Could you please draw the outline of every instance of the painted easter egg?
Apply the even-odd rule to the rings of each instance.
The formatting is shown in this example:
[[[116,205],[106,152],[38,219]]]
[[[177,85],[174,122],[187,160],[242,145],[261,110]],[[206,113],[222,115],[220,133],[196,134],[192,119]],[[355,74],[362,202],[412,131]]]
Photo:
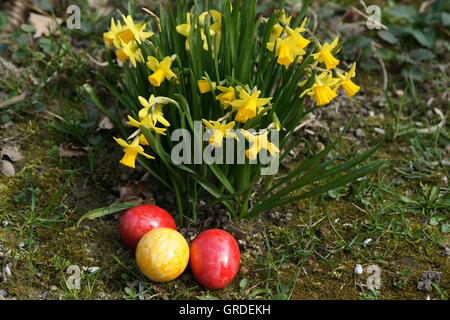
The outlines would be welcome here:
[[[136,261],[139,268],[144,275],[151,280],[159,282],[165,282],[170,281],[178,277],[185,269],[189,261],[189,247],[187,242],[183,236],[178,232],[169,228],[157,228],[150,231],[143,236],[136,247]]]
[[[211,229],[203,232],[196,237],[191,246],[190,259],[190,264],[193,275],[202,285],[209,289],[215,290],[223,288],[231,282],[238,272],[240,264],[240,252],[238,244],[234,238],[228,232],[218,229]]]
[[[121,218],[119,228],[121,237],[125,244],[132,249],[135,249],[139,241],[147,232],[159,227],[163,227],[176,230],[176,225],[174,220],[170,214],[162,208],[152,205],[140,205],[127,210]]]

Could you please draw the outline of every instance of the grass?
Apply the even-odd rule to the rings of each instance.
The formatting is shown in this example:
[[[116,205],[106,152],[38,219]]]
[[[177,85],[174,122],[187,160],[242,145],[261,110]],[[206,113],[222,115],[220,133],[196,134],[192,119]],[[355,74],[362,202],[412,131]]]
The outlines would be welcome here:
[[[450,247],[450,207],[448,182],[449,134],[445,127],[419,134],[420,129],[434,127],[440,120],[433,111],[433,106],[444,106],[442,97],[448,90],[448,74],[443,72],[431,79],[427,86],[415,86],[399,80],[385,92],[380,91],[379,86],[366,86],[363,98],[352,105],[346,100],[340,102],[340,117],[355,111],[354,130],[361,129],[366,136],[357,138],[351,131],[339,147],[349,153],[375,143],[380,137],[373,129],[382,127],[389,139],[374,157],[388,161],[389,165],[349,186],[332,191],[325,195],[266,213],[255,219],[225,222],[223,228],[241,230],[242,269],[232,285],[220,291],[210,291],[201,287],[188,271],[177,280],[162,285],[148,281],[139,272],[134,262],[133,253],[120,242],[117,228],[118,214],[87,222],[76,228],[76,222],[86,211],[109,204],[118,198],[118,186],[124,184],[123,175],[131,180],[140,178],[139,174],[122,169],[117,164],[116,150],[110,140],[110,132],[96,131],[99,116],[79,85],[93,78],[87,58],[75,53],[66,38],[66,51],[44,52],[46,59],[34,52],[40,48],[22,44],[29,54],[24,58],[11,58],[18,66],[28,62],[31,67],[23,71],[23,77],[12,76],[0,79],[0,97],[3,92],[9,97],[17,96],[29,88],[35,88],[27,101],[0,110],[0,125],[12,121],[14,125],[0,131],[0,141],[14,137],[13,142],[20,146],[25,158],[16,164],[17,174],[9,178],[0,175],[0,252],[4,255],[0,262],[0,267],[9,266],[13,275],[0,285],[10,296],[22,299],[348,299],[426,299],[448,299],[450,285],[449,274],[449,258],[444,255],[445,247]],[[417,291],[417,283],[422,272],[429,270],[442,271],[442,282],[433,284],[433,291],[429,293]],[[87,155],[77,159],[59,158],[58,147],[69,143],[92,147]],[[368,268],[372,264],[381,269],[381,289],[373,290],[367,287]],[[67,268],[74,265],[80,268],[81,290],[69,289]],[[55,72],[67,75],[44,87],[33,87],[28,71],[43,84]],[[322,115],[332,134],[338,134],[339,120],[326,117],[334,112],[331,108]],[[183,230],[188,238],[188,231],[198,232],[206,227],[200,223]],[[355,264],[362,264],[364,274],[354,275]],[[366,109],[374,113],[367,115],[362,110],[368,100],[374,103]],[[78,72],[66,61],[81,62]],[[306,135],[305,139],[313,148],[317,141]],[[316,131],[320,141],[327,141],[326,135]],[[50,116],[47,110],[64,120]],[[48,66],[43,66],[41,61],[50,61]],[[404,95],[395,94],[400,87]],[[301,150],[299,160],[307,154]],[[93,273],[91,267],[101,267]]]

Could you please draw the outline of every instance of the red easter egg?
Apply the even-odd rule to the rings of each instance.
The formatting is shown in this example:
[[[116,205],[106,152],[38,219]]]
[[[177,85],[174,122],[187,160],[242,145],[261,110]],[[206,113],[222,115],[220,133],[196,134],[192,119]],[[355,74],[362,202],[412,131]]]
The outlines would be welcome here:
[[[209,229],[198,235],[193,242],[190,249],[190,267],[195,278],[204,286],[209,289],[214,290],[223,288],[229,284],[234,278],[239,270],[240,262],[240,252],[238,244],[234,238],[228,233],[219,229]]]
[[[119,228],[120,234],[122,239],[129,248],[135,249],[140,239],[148,232],[156,228],[162,227],[176,230],[176,225],[174,220],[170,214],[162,208],[152,205],[140,205],[127,210],[121,218]]]

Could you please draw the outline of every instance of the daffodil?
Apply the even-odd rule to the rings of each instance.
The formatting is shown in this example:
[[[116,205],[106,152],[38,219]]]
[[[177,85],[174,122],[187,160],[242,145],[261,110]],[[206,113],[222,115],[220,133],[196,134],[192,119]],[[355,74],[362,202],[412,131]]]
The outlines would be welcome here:
[[[239,94],[239,99],[234,100],[230,103],[234,109],[237,109],[237,114],[235,120],[241,123],[246,123],[250,119],[256,117],[259,112],[259,109],[263,107],[269,103],[272,98],[259,98],[261,91],[259,90],[251,94],[249,94],[246,90],[242,88],[238,88]]]
[[[284,25],[283,27],[280,23],[275,24],[273,27],[269,41],[269,43],[271,42],[275,42],[281,35],[282,34],[285,27],[284,26],[289,26],[290,22],[291,22],[292,16],[287,16],[285,11],[283,8],[279,21]]]
[[[214,41],[213,42],[213,46],[216,42],[218,45],[217,49],[219,49],[220,44],[221,40],[222,20],[222,13],[216,10],[213,10],[213,9],[208,12],[203,13],[200,17],[200,21],[203,25],[204,24],[204,20],[207,14],[209,13],[213,19],[214,23],[210,26],[211,33],[210,34]],[[206,37],[204,31],[202,33],[202,39],[205,43]],[[207,52],[208,51],[207,44],[206,42],[206,49],[204,48]]]
[[[162,128],[156,127],[156,123],[154,121],[151,116],[148,116],[143,119],[139,121],[136,120],[130,116],[127,117],[129,121],[125,123],[127,124],[134,127],[139,128],[144,125],[146,127],[150,130],[158,134],[165,135],[166,128]]]
[[[300,49],[304,49],[308,46],[311,41],[305,38],[301,35],[301,33],[306,31],[306,25],[308,21],[308,18],[305,18],[302,23],[300,27],[295,29],[292,29],[288,27],[286,28],[286,32],[289,38],[294,42],[294,46]]]
[[[245,130],[241,130],[246,140],[252,143],[251,147],[245,151],[247,158],[255,161],[262,148],[266,150],[273,156],[279,153],[280,151],[276,145],[268,141],[268,136],[269,132],[264,133],[259,135],[254,135],[249,132]]]
[[[233,87],[229,87],[217,86],[217,89],[221,91],[222,93],[218,95],[217,95],[216,99],[220,101],[222,105],[226,108],[228,108],[231,103],[232,102],[236,99],[235,88]]]
[[[332,53],[333,50],[338,46],[339,38],[340,37],[336,37],[334,41],[330,44],[326,42],[323,46],[319,43],[317,43],[318,48],[318,52],[314,54],[313,55],[313,56],[319,64],[320,63],[325,63],[326,69],[330,70],[338,66],[339,64],[339,60],[334,57]]]
[[[147,62],[147,67],[155,73],[149,76],[149,80],[152,85],[158,88],[165,79],[170,80],[176,77],[175,73],[171,70],[172,62],[171,57],[165,57],[160,63],[154,56],[149,56]]]
[[[278,58],[277,62],[282,65],[287,67],[292,64],[297,56],[303,56],[306,52],[302,48],[297,45],[298,43],[297,39],[290,37],[283,39],[279,39],[275,42],[267,44],[267,48],[272,51],[276,48],[276,55]]]
[[[315,82],[311,88],[305,91],[302,95],[307,94],[315,98],[316,102],[318,106],[322,106],[327,104],[331,102],[337,95],[333,88],[335,88],[339,82],[339,79],[333,78],[331,72],[324,72],[315,78]]]
[[[109,45],[114,45],[118,50],[121,46],[121,40],[120,36],[124,31],[125,29],[121,24],[119,20],[116,25],[114,18],[111,18],[111,24],[110,29],[109,31],[104,33],[103,36],[104,41]]]
[[[351,79],[355,77],[356,75],[356,63],[354,63],[351,68],[350,71],[343,75],[341,73],[337,72],[336,73],[339,80],[338,87],[342,86],[348,97],[353,97],[360,89],[360,87],[354,83]]]
[[[135,168],[135,162],[138,155],[142,155],[148,159],[155,159],[155,158],[145,153],[143,147],[139,145],[139,137],[136,137],[131,144],[127,143],[125,140],[121,139],[114,138],[115,140],[124,150],[125,155],[124,156],[120,161],[120,163],[126,166],[131,168]]]
[[[132,41],[127,44],[121,43],[124,45],[122,49],[117,51],[116,54],[120,61],[125,62],[128,58],[131,62],[134,67],[138,66],[137,65],[137,62],[143,62],[144,58],[143,57],[142,52],[138,45],[135,41]]]
[[[299,56],[301,57],[307,52],[303,49],[307,47],[310,41],[304,38],[301,34],[301,32],[304,32],[307,20],[306,18],[303,22],[301,27],[295,29],[292,29],[287,26],[284,29],[286,32],[282,34],[280,33],[279,37],[275,38],[268,42],[266,46],[269,51],[274,51],[276,47],[276,54],[275,54],[278,58],[277,62],[287,67],[294,62],[295,58]],[[300,62],[302,59],[297,60]]]
[[[190,50],[190,45],[191,23],[191,14],[187,13],[186,23],[177,26],[176,29],[177,32],[187,38],[186,39],[185,46],[186,50]],[[200,30],[201,36],[202,41],[203,39],[203,48],[206,52],[207,51],[209,50],[207,40],[207,38],[203,28]],[[216,32],[213,30],[215,29],[219,29],[219,25],[221,29],[221,15],[220,16],[220,21],[216,22],[220,24],[214,24],[210,29],[210,35],[211,37],[215,36]],[[199,16],[200,21],[203,25],[206,14],[209,12],[206,12]],[[213,18],[216,14],[215,12]],[[214,25],[214,29],[213,28]]]
[[[202,79],[198,81],[198,87],[201,94],[204,94],[212,91],[216,86],[216,82],[211,82],[211,84],[210,83],[206,77],[203,77]],[[210,85],[212,84],[212,86]]]
[[[222,146],[222,142],[224,138],[234,138],[238,140],[237,136],[234,132],[230,131],[234,128],[235,122],[233,121],[227,124],[225,119],[223,122],[217,121],[209,121],[204,119],[202,120],[206,127],[213,130],[213,132],[212,136],[209,141],[209,144],[213,145],[215,147],[219,148]]]
[[[174,100],[164,97],[156,97],[153,94],[148,100],[143,97],[139,96],[138,98],[140,102],[143,107],[139,112],[139,118],[141,121],[148,117],[150,117],[155,125],[159,122],[165,126],[170,126],[170,124],[164,117],[162,110],[163,105],[171,103],[178,104]]]
[[[135,41],[139,44],[141,44],[143,40],[145,40],[153,36],[154,32],[145,32],[146,26],[148,25],[144,22],[141,22],[137,24],[134,23],[133,19],[130,15],[126,16],[122,15],[122,17],[128,29],[129,34],[123,34],[122,36],[124,41],[126,42],[130,40],[131,40],[130,32],[133,36]]]

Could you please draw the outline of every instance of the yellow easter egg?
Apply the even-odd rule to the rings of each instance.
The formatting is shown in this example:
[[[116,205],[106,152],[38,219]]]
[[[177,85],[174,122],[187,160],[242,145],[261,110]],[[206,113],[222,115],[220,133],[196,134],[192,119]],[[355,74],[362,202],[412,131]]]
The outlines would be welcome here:
[[[151,280],[158,282],[165,282],[170,281],[178,277],[185,269],[189,260],[189,247],[187,242],[183,236],[178,232],[172,229],[166,228],[158,228],[150,231],[143,236],[139,242],[136,249],[136,261],[139,268],[144,275]]]

